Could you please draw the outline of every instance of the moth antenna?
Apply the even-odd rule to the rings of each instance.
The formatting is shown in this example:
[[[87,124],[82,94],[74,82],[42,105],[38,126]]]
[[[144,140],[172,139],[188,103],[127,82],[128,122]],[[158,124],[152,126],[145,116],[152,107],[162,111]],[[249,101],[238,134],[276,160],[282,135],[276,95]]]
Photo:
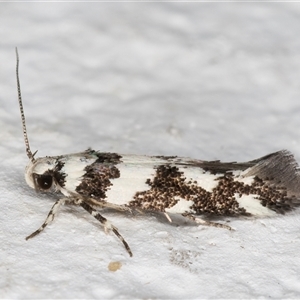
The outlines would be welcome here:
[[[34,163],[35,162],[34,155],[35,155],[37,151],[33,154],[32,153],[30,149],[29,141],[28,139],[26,125],[25,117],[23,107],[22,101],[20,84],[19,75],[19,57],[17,47],[15,48],[16,52],[16,75],[17,81],[18,97],[19,105],[21,116],[22,125],[23,129],[23,134],[26,150],[27,155],[30,160]]]

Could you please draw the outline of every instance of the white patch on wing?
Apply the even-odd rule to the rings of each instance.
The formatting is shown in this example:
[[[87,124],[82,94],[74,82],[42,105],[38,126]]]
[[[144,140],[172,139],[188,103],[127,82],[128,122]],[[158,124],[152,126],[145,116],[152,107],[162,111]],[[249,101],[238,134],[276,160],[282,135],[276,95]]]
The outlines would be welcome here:
[[[181,167],[180,165],[179,170],[181,172],[183,172],[183,176],[186,177],[186,182],[190,181],[195,182],[193,181],[197,181],[197,185],[209,192],[213,192],[212,191],[218,184],[218,180],[215,180],[221,175],[217,176],[212,174],[208,172],[205,172],[202,168],[198,167]]]
[[[262,206],[259,200],[255,198],[258,195],[249,194],[251,195],[242,195],[241,198],[237,192],[235,196],[236,201],[238,202],[240,207],[245,209],[246,211],[254,216],[274,216],[278,214],[275,211],[271,210],[266,207]]]
[[[254,182],[254,176],[250,176],[246,177],[242,177],[236,178],[233,180],[235,181],[241,182],[248,185],[252,185]]]
[[[180,198],[176,197],[175,199],[179,199],[179,201],[173,207],[165,209],[166,212],[168,213],[181,214],[186,212],[193,213],[193,211],[189,208],[195,203],[191,200],[187,200]]]
[[[60,161],[64,163],[64,165],[61,171],[67,175],[65,179],[65,185],[63,189],[61,190],[65,195],[69,195],[68,191],[75,192],[77,186],[81,184],[82,176],[86,173],[85,168],[89,165],[93,164],[97,159],[97,157],[95,156],[85,156],[75,155],[71,155],[69,156],[65,156],[60,159]]]
[[[105,200],[110,203],[121,205],[127,204],[133,200],[134,195],[138,192],[146,191],[151,188],[146,182],[147,178],[152,181],[156,173],[155,167],[165,163],[165,161],[161,159],[156,158],[147,156],[125,155],[121,157],[122,163],[116,165],[120,172],[120,177],[115,179],[111,179],[111,183],[113,184],[106,193],[107,198]]]
[[[242,182],[242,183],[250,185],[253,184],[254,180],[254,176],[245,176],[248,172],[249,169],[244,170],[246,171],[239,171],[237,170],[232,172],[234,176],[234,181]]]

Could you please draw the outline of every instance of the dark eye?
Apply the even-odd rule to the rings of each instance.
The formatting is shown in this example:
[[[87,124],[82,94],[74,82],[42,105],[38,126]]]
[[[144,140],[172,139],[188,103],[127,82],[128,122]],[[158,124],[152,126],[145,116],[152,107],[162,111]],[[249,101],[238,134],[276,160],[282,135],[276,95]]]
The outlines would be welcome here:
[[[50,175],[36,175],[36,181],[38,188],[42,189],[43,190],[47,190],[51,188],[53,181],[53,177]]]

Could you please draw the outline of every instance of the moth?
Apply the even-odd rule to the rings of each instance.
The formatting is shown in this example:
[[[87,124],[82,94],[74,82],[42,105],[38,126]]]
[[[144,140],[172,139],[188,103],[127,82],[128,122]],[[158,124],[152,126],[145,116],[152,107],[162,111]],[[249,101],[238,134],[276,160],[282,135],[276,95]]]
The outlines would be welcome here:
[[[16,70],[18,98],[22,121],[24,141],[29,162],[25,170],[25,178],[28,185],[39,192],[57,192],[63,196],[54,203],[44,223],[39,228],[25,239],[27,240],[39,234],[56,216],[61,206],[65,204],[71,204],[80,206],[98,220],[103,226],[105,231],[112,231],[122,242],[131,257],[132,252],[128,244],[113,224],[100,214],[99,210],[109,208],[119,211],[162,212],[171,223],[171,214],[179,214],[199,224],[232,229],[227,225],[210,221],[208,217],[225,216],[273,216],[293,210],[300,202],[300,177],[299,166],[291,153],[285,150],[279,151],[251,161],[239,163],[235,162],[206,161],[174,156],[158,156],[126,155],[96,151],[89,148],[85,152],[49,157],[35,158],[36,152],[32,153],[29,144],[22,101],[19,77],[19,56],[16,48]]]

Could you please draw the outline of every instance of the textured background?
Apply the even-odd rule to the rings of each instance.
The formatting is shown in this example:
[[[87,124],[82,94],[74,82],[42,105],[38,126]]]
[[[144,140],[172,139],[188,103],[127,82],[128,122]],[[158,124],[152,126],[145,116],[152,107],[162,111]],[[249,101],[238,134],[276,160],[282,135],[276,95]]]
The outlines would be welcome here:
[[[108,212],[103,214],[115,224],[131,246],[134,255],[131,259],[114,235],[105,235],[100,225],[88,214],[76,207],[63,207],[56,221],[40,235],[26,242],[24,238],[42,224],[56,197],[38,193],[27,186],[24,180],[24,168],[27,162],[22,135],[16,88],[14,47],[18,46],[20,57],[20,76],[28,130],[32,151],[38,150],[38,156],[53,155],[83,151],[90,146],[97,150],[124,153],[188,156],[206,160],[247,161],[283,148],[290,149],[300,161],[300,102],[300,3],[25,3],[0,3],[0,152],[1,156],[0,189],[1,216],[0,221],[0,298],[143,298],[300,298],[300,262],[299,258],[300,216],[296,213],[272,219],[229,220],[236,231],[190,226],[173,226],[154,216],[131,216]],[[110,262],[120,262],[121,268],[115,272],[109,271],[108,266]]]

